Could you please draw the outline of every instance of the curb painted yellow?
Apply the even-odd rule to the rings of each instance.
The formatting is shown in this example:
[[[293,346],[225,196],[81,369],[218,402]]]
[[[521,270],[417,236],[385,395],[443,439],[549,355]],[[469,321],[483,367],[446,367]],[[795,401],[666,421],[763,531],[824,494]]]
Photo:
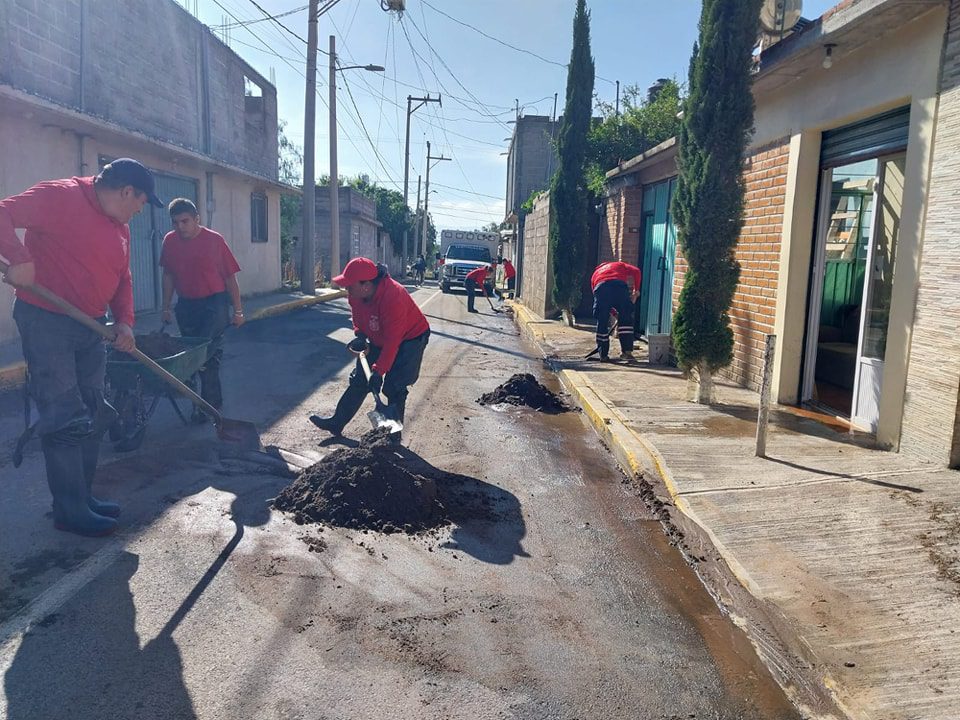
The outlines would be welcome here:
[[[248,322],[255,321],[275,316],[320,303],[327,302],[348,296],[346,290],[338,290],[324,293],[313,297],[306,297],[266,307],[254,312],[247,320]]]
[[[302,308],[346,297],[348,293],[344,290],[329,291],[313,297],[306,297],[266,307],[256,311],[247,318],[247,323],[276,316]],[[23,360],[0,368],[0,389],[22,386],[25,381],[26,375],[26,365]]]

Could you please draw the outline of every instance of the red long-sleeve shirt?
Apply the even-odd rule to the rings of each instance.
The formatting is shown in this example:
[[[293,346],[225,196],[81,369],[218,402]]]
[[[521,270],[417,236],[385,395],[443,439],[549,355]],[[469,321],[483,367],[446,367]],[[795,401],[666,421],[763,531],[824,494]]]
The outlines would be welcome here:
[[[383,375],[389,372],[402,342],[419,336],[430,329],[426,318],[414,300],[404,287],[387,275],[381,279],[373,296],[367,301],[349,297],[354,328],[368,337],[373,345],[381,348],[380,354],[372,369]]]
[[[36,283],[64,299],[91,317],[102,317],[109,306],[116,321],[132,326],[134,322],[134,306],[129,259],[130,234],[127,224],[118,223],[103,212],[93,187],[93,178],[73,178],[39,183],[22,193],[0,201],[0,254],[12,265],[33,261],[36,268]],[[53,312],[62,312],[27,290],[17,289],[19,299]],[[26,229],[23,244],[14,230],[18,228]]]
[[[471,280],[481,287],[485,284],[489,271],[487,266],[481,266],[468,273],[465,277],[465,279]]]
[[[641,284],[641,271],[635,266],[619,261],[603,263],[596,268],[591,278],[591,289],[595,290],[598,285],[606,281],[613,280],[619,280],[624,282],[630,287],[633,292],[638,292]]]
[[[504,271],[504,275],[507,280],[514,278],[517,274],[516,270],[513,264],[508,260],[504,260],[503,265]]]

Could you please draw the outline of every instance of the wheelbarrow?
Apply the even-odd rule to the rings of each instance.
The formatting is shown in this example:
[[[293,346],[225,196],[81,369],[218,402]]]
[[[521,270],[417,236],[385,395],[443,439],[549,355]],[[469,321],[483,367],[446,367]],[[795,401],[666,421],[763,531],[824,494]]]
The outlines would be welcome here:
[[[136,450],[142,443],[148,422],[164,397],[168,399],[176,414],[184,424],[190,424],[177,402],[178,394],[152,371],[130,355],[111,349],[106,361],[106,395],[108,400],[118,412],[118,417],[109,430],[110,439],[115,442],[115,449],[122,452]],[[168,355],[153,358],[157,364],[178,380],[190,385],[207,360],[208,345],[211,339],[158,335],[137,336],[138,345],[148,346],[150,338],[163,337],[170,346],[179,346],[178,350]]]

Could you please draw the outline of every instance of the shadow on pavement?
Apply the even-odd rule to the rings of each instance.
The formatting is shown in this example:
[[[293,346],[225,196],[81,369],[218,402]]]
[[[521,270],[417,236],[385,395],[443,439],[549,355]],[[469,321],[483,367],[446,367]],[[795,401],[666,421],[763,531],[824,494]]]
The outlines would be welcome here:
[[[179,650],[172,637],[172,630],[179,621],[176,614],[163,630],[142,648],[136,628],[136,612],[130,581],[138,569],[139,557],[125,551],[110,568],[95,579],[56,612],[40,620],[25,634],[15,657],[4,678],[8,720],[44,720],[67,717],[73,720],[101,720],[105,718],[174,718],[188,720],[197,717],[183,678],[183,666]]]
[[[498,565],[508,565],[517,557],[531,557],[522,547],[522,540],[527,534],[519,500],[515,495],[497,486],[469,476],[447,472],[434,466],[420,456],[406,448],[400,448],[398,452],[403,456],[406,467],[413,472],[436,480],[438,498],[446,510],[447,517],[454,526],[450,540],[442,546],[448,549],[463,552],[481,561]]]

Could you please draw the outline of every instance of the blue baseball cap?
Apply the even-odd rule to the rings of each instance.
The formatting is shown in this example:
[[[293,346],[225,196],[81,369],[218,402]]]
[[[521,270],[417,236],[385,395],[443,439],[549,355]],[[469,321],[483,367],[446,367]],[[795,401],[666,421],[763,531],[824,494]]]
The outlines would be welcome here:
[[[159,208],[164,207],[164,203],[158,198],[155,192],[155,182],[152,173],[142,163],[130,158],[119,158],[105,165],[99,175],[112,186],[124,186],[129,185],[146,195],[150,204]]]

